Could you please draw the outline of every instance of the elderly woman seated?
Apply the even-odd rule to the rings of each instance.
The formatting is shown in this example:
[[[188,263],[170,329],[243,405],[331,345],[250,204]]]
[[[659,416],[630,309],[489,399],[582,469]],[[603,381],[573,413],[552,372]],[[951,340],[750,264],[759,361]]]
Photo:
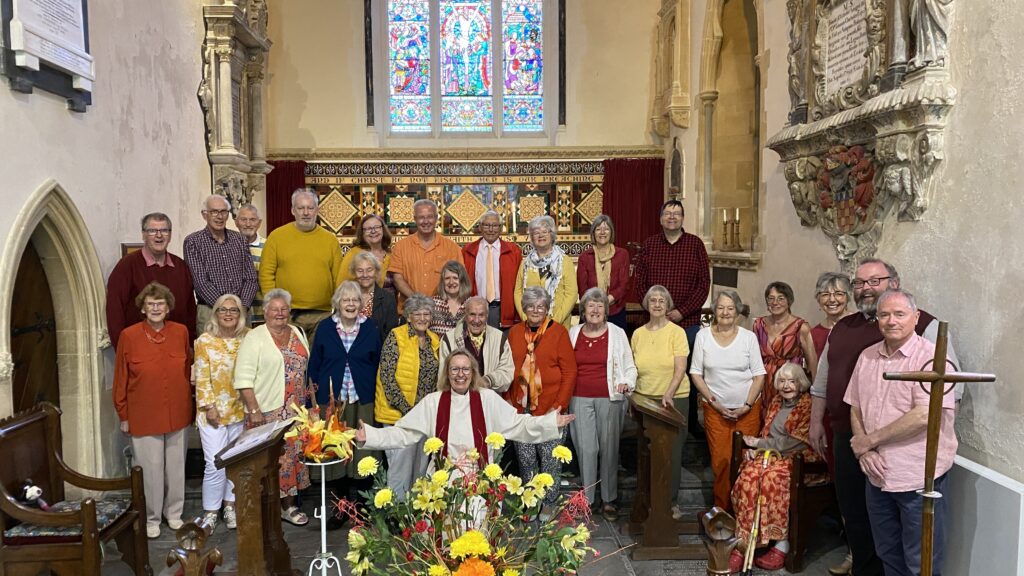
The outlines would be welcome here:
[[[522,415],[496,393],[485,386],[473,355],[464,349],[457,349],[448,355],[437,391],[430,393],[390,427],[378,428],[361,423],[355,439],[366,449],[394,449],[416,445],[427,437],[436,436],[444,442],[443,455],[448,457],[462,473],[469,473],[494,461],[495,455],[483,441],[490,432],[497,432],[514,441],[536,443],[556,440],[562,436],[561,428],[570,423],[575,416],[550,412],[542,416]],[[466,456],[475,448],[480,460],[473,461]]]
[[[766,414],[765,423],[759,437],[744,436],[743,441],[748,448],[731,495],[737,522],[737,536],[742,539],[741,549],[751,545],[761,549],[774,540],[775,545],[754,559],[754,565],[766,570],[776,570],[782,568],[788,548],[788,525],[790,498],[790,477],[793,455],[801,453],[806,460],[813,461],[818,459],[808,443],[810,418],[811,398],[807,393],[810,383],[802,367],[796,364],[785,364],[775,373],[774,388],[777,393]],[[734,550],[730,558],[730,571],[739,572],[743,567],[744,553]],[[756,543],[749,541],[756,513],[758,494],[762,497]]]

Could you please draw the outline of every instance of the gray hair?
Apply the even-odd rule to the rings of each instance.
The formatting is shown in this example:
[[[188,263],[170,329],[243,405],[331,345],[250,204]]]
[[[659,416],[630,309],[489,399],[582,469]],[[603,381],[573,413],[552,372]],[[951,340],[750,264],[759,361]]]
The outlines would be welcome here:
[[[535,217],[529,221],[528,228],[528,234],[532,234],[535,229],[544,229],[550,233],[552,237],[552,243],[557,242],[557,229],[555,221],[550,215],[541,215]]]
[[[407,321],[410,321],[413,315],[418,312],[426,310],[432,312],[434,306],[432,298],[420,293],[415,293],[405,301],[403,314]]]
[[[865,258],[858,263],[858,268],[866,264],[880,264],[885,267],[888,275],[890,276],[889,281],[898,284],[900,280],[899,274],[895,267],[882,259],[874,258]]]
[[[303,195],[308,195],[313,201],[315,206],[319,207],[319,197],[316,192],[309,188],[299,188],[292,192],[291,199],[291,207],[294,208],[296,203],[297,198]]]
[[[244,210],[252,212],[257,218],[261,218],[260,213],[257,207],[250,203],[245,203],[240,205],[236,213],[237,214]]]
[[[888,289],[885,291],[878,297],[876,309],[881,307],[884,302],[895,297],[901,296],[904,297],[911,309],[916,312],[918,309],[914,295],[909,292],[898,288],[893,289]]]
[[[651,297],[656,294],[663,296],[666,302],[666,309],[671,310],[675,308],[673,298],[667,289],[661,285],[652,285],[642,299],[642,305],[645,310],[649,310],[648,304]]]
[[[219,325],[217,321],[217,310],[223,306],[229,300],[233,300],[239,308],[239,318],[234,333],[230,336],[238,337],[247,331],[247,310],[238,296],[234,294],[228,293],[220,296],[214,303],[212,307],[212,313],[203,328],[205,333],[214,336],[219,336]]]
[[[718,301],[724,297],[729,299],[733,302],[737,315],[742,314],[743,303],[738,293],[734,290],[725,289],[720,291],[716,296],[713,302],[713,309],[717,309]],[[714,314],[714,319],[713,323],[717,323],[717,314]]]
[[[500,214],[493,210],[486,210],[481,216],[476,223],[478,224],[482,223],[485,219],[490,218],[494,218],[498,220],[500,225],[502,222],[502,218]]]
[[[615,228],[612,219],[607,214],[599,214],[592,222],[590,229],[590,236],[592,243],[596,244],[595,231],[602,224],[606,224],[610,231],[610,237],[609,242],[614,244],[615,236]]]
[[[524,311],[528,308],[534,305],[542,302],[546,307],[550,308],[551,300],[550,296],[546,290],[539,286],[532,286],[524,289],[521,301],[521,305]]]
[[[487,300],[483,297],[479,296],[472,296],[463,301],[463,309],[467,310],[470,304],[477,304],[482,305],[486,312],[489,308],[489,304]]]
[[[579,306],[580,314],[582,315],[587,304],[591,302],[595,302],[601,304],[604,308],[605,318],[607,319],[609,304],[607,293],[602,289],[598,287],[593,287],[585,291],[579,302]]]
[[[412,208],[414,214],[419,207],[424,206],[429,206],[433,210],[435,214],[438,214],[439,212],[438,206],[436,202],[430,199],[426,198],[422,198],[417,200],[413,204]]]
[[[172,221],[165,213],[157,212],[146,214],[146,215],[142,217],[141,222],[141,229],[144,231],[148,223],[153,220],[158,221],[163,221],[167,222],[169,228],[173,229]]]
[[[355,276],[355,270],[360,264],[367,263],[372,264],[378,274],[381,272],[381,264],[374,254],[366,250],[362,250],[354,255],[349,267],[349,273],[353,276]]]
[[[215,199],[223,201],[227,207],[228,211],[232,210],[231,209],[231,204],[227,197],[220,194],[211,194],[205,198],[204,203],[204,211],[210,209],[210,202]]]
[[[780,367],[776,372],[774,376],[773,386],[778,390],[778,384],[781,379],[786,377],[793,378],[797,382],[799,393],[807,392],[811,388],[811,383],[804,369],[801,365],[787,362]]]
[[[331,302],[333,310],[336,314],[340,311],[342,299],[346,294],[361,298],[362,290],[358,284],[352,280],[346,280],[341,283],[332,295]]]
[[[264,304],[264,308],[268,307],[270,302],[275,299],[281,299],[285,301],[286,304],[290,309],[292,301],[292,295],[287,290],[280,288],[274,288],[266,293],[263,300]]]
[[[825,272],[818,276],[816,283],[816,295],[827,291],[831,289],[837,289],[843,292],[847,295],[847,299],[853,301],[852,287],[850,279],[847,275],[835,272]]]

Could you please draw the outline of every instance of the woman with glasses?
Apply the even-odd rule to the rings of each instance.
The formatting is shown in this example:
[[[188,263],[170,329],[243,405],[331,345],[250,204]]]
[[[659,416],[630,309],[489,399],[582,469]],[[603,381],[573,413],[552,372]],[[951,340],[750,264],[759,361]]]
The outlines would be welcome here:
[[[769,314],[755,319],[751,331],[756,335],[766,373],[765,380],[774,383],[774,374],[785,363],[796,363],[805,369],[813,380],[817,367],[817,358],[810,328],[807,322],[791,313],[791,307],[795,300],[793,290],[787,283],[777,281],[769,284],[765,291],[765,300]],[[774,386],[767,386],[761,397],[762,411],[767,411],[775,395]]]
[[[580,298],[590,289],[596,287],[601,288],[607,294],[609,306],[608,313],[608,321],[624,330],[626,326],[626,294],[629,281],[630,252],[614,245],[615,232],[613,223],[610,217],[601,213],[593,221],[590,234],[593,243],[580,254],[577,266],[577,282]]]
[[[183,325],[166,319],[175,306],[175,298],[168,287],[152,281],[142,289],[134,300],[144,319],[124,329],[118,341],[113,386],[113,403],[120,419],[120,430],[130,436],[135,461],[143,468],[146,506],[146,533],[149,538],[159,538],[161,517],[165,517],[170,528],[176,530],[182,526],[181,516],[184,504],[184,472],[187,443],[187,427],[192,423],[192,406],[190,377],[192,352],[187,328]]]
[[[423,294],[415,293],[405,301],[404,312],[407,324],[396,327],[388,335],[383,344],[376,383],[375,408],[375,421],[384,426],[392,426],[437,387],[438,377],[440,338],[429,329],[433,313],[433,300]],[[419,443],[385,451],[389,467],[388,486],[399,499],[404,498],[414,479],[424,474],[427,468],[427,461]]]
[[[375,214],[368,214],[362,218],[357,227],[353,245],[345,255],[341,264],[342,276],[341,281],[357,279],[352,267],[354,258],[361,253],[369,253],[376,257],[379,264],[378,269],[377,285],[395,296],[397,292],[393,282],[393,274],[387,271],[390,263],[392,236],[390,231],[381,217]]]
[[[549,304],[549,316],[566,329],[570,327],[573,308],[578,298],[575,267],[571,259],[557,244],[557,233],[554,219],[547,215],[534,217],[530,222],[528,229],[533,250],[523,258],[516,279],[514,297],[520,318],[525,320],[527,315],[522,302],[525,289],[538,286],[547,291]]]
[[[550,295],[543,287],[531,286],[523,291],[521,306],[527,316],[525,322],[517,323],[509,330],[508,335],[516,377],[506,394],[506,399],[521,413],[541,415],[553,412],[567,412],[575,389],[577,374],[575,354],[568,332],[562,325],[550,317]],[[553,448],[564,440],[564,432],[559,438],[541,443],[516,442],[515,447],[523,480],[527,481],[540,472],[546,472],[557,478],[562,466],[551,454]],[[558,494],[558,490],[550,490],[545,496],[545,506],[541,513],[541,520],[546,521],[552,516]]]
[[[390,291],[379,287],[377,280],[381,271],[381,263],[370,251],[362,251],[353,256],[350,260],[350,266],[346,269],[355,279],[360,289],[361,306],[360,311],[360,316],[373,319],[379,333],[382,342],[392,330],[399,325],[396,296]]]
[[[235,500],[232,483],[227,479],[225,470],[216,468],[215,456],[242,433],[244,418],[244,409],[237,391],[233,386],[233,377],[236,358],[243,338],[248,331],[246,324],[246,310],[239,297],[233,294],[224,294],[213,304],[213,313],[204,328],[204,332],[195,342],[195,361],[193,371],[195,386],[197,411],[196,422],[202,445],[205,461],[202,491],[204,518],[211,531],[215,528],[222,505],[225,525],[230,529],[236,529]]]

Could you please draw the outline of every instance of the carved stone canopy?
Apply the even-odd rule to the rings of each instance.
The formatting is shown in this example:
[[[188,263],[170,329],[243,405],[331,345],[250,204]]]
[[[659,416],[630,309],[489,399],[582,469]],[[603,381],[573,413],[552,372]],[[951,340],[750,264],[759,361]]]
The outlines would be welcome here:
[[[657,31],[657,46],[654,57],[655,63],[656,85],[653,108],[654,113],[651,119],[653,131],[662,137],[668,137],[671,124],[681,128],[689,128],[691,107],[689,88],[689,58],[690,0],[662,0]]]
[[[792,203],[804,226],[819,227],[831,241],[843,270],[852,273],[858,261],[874,255],[887,221],[918,221],[927,209],[935,183],[932,175],[943,158],[943,130],[957,94],[948,77],[946,46],[954,0],[788,0],[787,5],[791,26],[789,64],[791,106],[790,124],[769,139],[767,146],[781,155]]]

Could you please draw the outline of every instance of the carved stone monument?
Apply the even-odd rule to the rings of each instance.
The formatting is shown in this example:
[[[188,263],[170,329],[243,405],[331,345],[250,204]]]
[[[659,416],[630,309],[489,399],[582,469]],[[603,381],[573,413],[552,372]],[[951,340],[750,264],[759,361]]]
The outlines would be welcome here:
[[[662,137],[668,137],[671,125],[681,128],[689,128],[691,107],[689,89],[690,4],[690,0],[663,0],[659,15],[657,46],[654,54],[656,79],[652,121],[652,130]]]
[[[267,9],[265,0],[204,0],[203,10],[206,32],[203,48],[203,76],[198,92],[206,123],[208,157],[212,168],[212,192],[224,195],[231,200],[233,209],[264,192],[266,175],[272,168],[266,161],[263,128],[263,85],[267,68],[266,57],[271,45],[267,35]]]
[[[791,103],[790,124],[769,139],[768,146],[781,156],[793,205],[804,226],[821,228],[833,245],[842,268],[851,274],[858,260],[874,255],[887,221],[918,221],[926,209],[935,183],[932,176],[943,157],[943,133],[947,116],[957,97],[948,74],[948,38],[955,0],[788,0],[787,6],[791,29],[788,63]]]

